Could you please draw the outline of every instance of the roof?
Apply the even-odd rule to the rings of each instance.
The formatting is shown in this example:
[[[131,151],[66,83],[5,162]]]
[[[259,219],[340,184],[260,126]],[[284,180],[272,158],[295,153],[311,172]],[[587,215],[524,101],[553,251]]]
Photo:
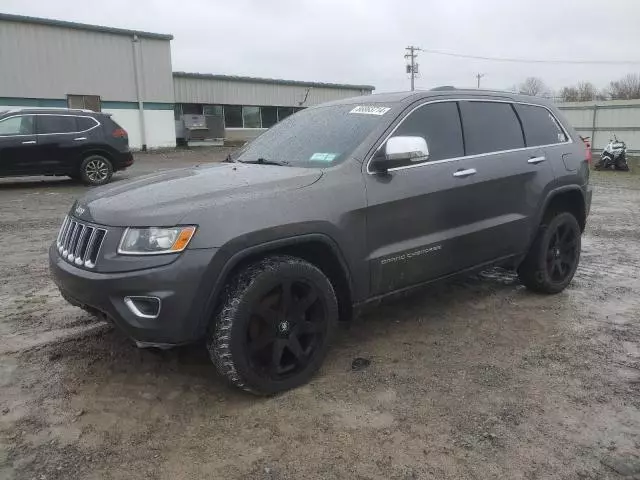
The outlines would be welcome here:
[[[376,87],[369,85],[346,84],[332,83],[314,82],[290,80],[241,76],[214,74],[195,73],[183,72],[173,72],[173,77],[184,78],[204,79],[243,82],[261,83],[308,87],[345,89],[353,89],[373,91]]]
[[[500,99],[517,102],[538,104],[543,105],[550,105],[549,101],[541,97],[517,94],[512,92],[503,91],[472,89],[458,89],[451,87],[437,89],[382,93],[337,100],[325,103],[319,106],[342,104],[372,104],[376,103],[397,104],[410,104],[415,101],[427,98],[447,98],[451,99],[478,98],[487,98]]]
[[[65,28],[80,30],[115,34],[132,36],[136,35],[139,37],[164,40],[172,40],[173,36],[169,34],[161,34],[142,31],[125,29],[79,23],[52,19],[17,15],[0,13],[0,21],[4,21],[51,26]]]
[[[34,114],[41,113],[73,113],[98,114],[96,115],[106,114],[103,112],[96,112],[91,110],[85,109],[74,109],[58,107],[26,107],[22,108],[13,108],[6,110],[1,111],[0,114],[7,115],[5,114],[26,113]]]

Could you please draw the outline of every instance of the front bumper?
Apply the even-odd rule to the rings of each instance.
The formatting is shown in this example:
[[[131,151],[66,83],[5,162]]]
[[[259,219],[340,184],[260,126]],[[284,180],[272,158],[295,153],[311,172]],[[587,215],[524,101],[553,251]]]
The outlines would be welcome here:
[[[195,342],[204,335],[209,322],[209,307],[217,272],[211,272],[212,259],[218,249],[185,250],[173,263],[157,267],[121,273],[101,273],[76,267],[61,258],[53,244],[49,251],[50,268],[54,280],[64,297],[71,303],[89,310],[100,312],[110,319],[128,336],[141,345],[169,346]],[[158,318],[139,318],[127,307],[124,300],[128,296],[144,296],[157,297],[162,301]]]

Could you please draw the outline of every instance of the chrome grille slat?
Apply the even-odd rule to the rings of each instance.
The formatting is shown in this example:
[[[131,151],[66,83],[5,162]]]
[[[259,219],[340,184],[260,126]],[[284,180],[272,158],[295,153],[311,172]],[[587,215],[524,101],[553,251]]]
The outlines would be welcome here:
[[[63,256],[64,256],[68,255],[69,251],[69,246],[71,242],[71,238],[73,235],[77,225],[77,222],[72,220],[64,241],[63,246]]]
[[[75,220],[68,215],[64,220],[58,235],[56,242],[56,246],[62,258],[66,261],[75,265],[91,269],[95,267],[101,247],[107,233],[106,229],[100,228]]]
[[[64,219],[63,223],[58,234],[56,242],[57,247],[60,247],[61,243],[62,237],[68,224],[69,218],[67,215]]]

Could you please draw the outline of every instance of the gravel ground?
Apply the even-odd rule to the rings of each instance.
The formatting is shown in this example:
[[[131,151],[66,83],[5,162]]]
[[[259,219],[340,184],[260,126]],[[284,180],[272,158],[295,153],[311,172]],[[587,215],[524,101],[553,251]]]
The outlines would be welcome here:
[[[86,188],[64,179],[0,179],[0,237],[9,253],[0,257],[0,477],[6,479],[301,479],[577,479],[640,478],[640,176],[610,172],[594,174],[595,200],[584,239],[581,264],[572,286],[559,296],[535,296],[521,287],[511,273],[495,270],[432,288],[371,309],[341,331],[323,370],[309,385],[273,398],[254,398],[229,387],[215,372],[201,344],[169,351],[138,350],[117,331],[62,301],[48,276],[46,251],[71,203]],[[135,166],[114,180],[166,168],[222,159],[227,153],[219,149],[139,154]],[[359,356],[371,360],[370,366],[353,372],[351,361]]]

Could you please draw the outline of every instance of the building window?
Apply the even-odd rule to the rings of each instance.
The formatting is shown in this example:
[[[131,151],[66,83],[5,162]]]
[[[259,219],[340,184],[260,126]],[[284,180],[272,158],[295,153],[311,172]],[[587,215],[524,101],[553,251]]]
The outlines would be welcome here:
[[[223,116],[223,107],[220,105],[204,105],[203,108],[203,114],[206,116]]]
[[[236,105],[229,105],[224,106],[224,110],[225,128],[243,128],[242,110],[242,106]]]
[[[277,107],[278,122],[279,121],[281,121],[295,112],[293,107]]]
[[[193,104],[190,103],[186,104],[182,104],[182,113],[185,115],[202,115],[203,109],[201,104]]]
[[[97,112],[101,112],[101,101],[100,96],[94,95],[72,95],[67,95],[68,107],[72,109],[86,109],[91,110]]]
[[[261,118],[260,107],[252,106],[242,106],[243,118],[243,124],[244,128],[261,128]]]
[[[269,128],[275,124],[276,124],[278,120],[277,115],[277,107],[261,107],[261,111],[262,127],[265,128]]]

